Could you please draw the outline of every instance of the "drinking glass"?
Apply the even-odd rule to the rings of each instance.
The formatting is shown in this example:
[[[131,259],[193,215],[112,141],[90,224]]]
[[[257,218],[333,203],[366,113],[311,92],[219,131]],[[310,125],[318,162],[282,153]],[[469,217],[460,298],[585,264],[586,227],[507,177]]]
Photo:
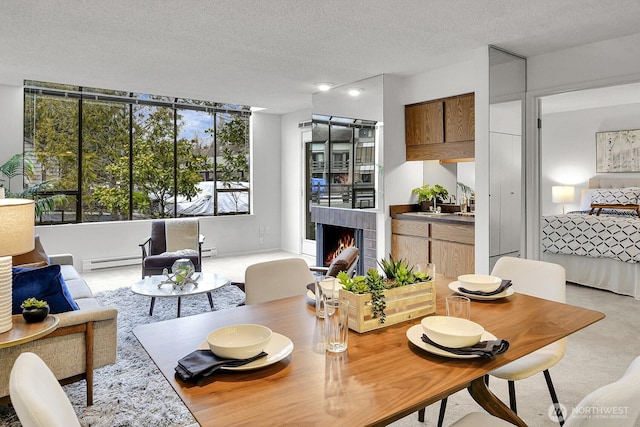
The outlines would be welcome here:
[[[466,297],[462,296],[447,296],[446,299],[446,315],[449,316],[462,318],[466,319],[470,319],[470,299]]]
[[[416,272],[420,272],[425,274],[428,278],[427,282],[428,281],[432,281],[435,280],[436,268],[435,264],[433,263],[419,263],[421,264],[416,264],[415,268]]]
[[[337,298],[327,298],[325,301],[325,336],[326,350],[330,352],[339,353],[347,350],[348,342],[348,320],[349,302],[345,300],[340,300]]]
[[[325,303],[328,297],[332,299],[335,291],[336,281],[335,277],[327,276],[316,280],[315,292],[316,302],[315,306],[316,308],[316,316],[320,318],[325,318]]]

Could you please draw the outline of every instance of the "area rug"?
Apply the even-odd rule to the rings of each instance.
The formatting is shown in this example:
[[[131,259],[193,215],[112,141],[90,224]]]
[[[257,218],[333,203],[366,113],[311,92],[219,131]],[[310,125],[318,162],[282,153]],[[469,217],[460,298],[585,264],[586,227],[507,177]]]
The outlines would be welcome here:
[[[139,343],[132,331],[138,325],[175,318],[177,310],[177,300],[173,298],[157,298],[152,317],[148,314],[150,298],[133,294],[129,288],[122,288],[96,294],[96,298],[104,305],[115,305],[118,310],[118,337],[117,358],[115,364],[96,369],[94,375],[94,405],[86,407],[86,388],[84,380],[64,387],[65,391],[71,400],[82,426],[108,427],[142,426],[174,427],[185,426],[195,422],[192,416]],[[238,306],[244,302],[246,296],[237,286],[227,285],[212,292],[215,311]],[[181,317],[202,313],[211,310],[205,294],[182,298]],[[11,405],[0,406],[0,426],[20,427],[20,424]]]

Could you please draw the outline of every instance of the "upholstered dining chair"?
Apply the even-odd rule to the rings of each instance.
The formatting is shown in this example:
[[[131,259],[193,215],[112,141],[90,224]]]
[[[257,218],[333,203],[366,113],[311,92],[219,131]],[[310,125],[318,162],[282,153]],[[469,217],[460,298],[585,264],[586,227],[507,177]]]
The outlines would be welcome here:
[[[25,427],[65,427],[80,426],[79,422],[70,401],[59,383],[49,368],[35,353],[26,352],[19,355],[14,364],[10,374],[10,396],[12,404],[21,423]]]
[[[640,357],[637,357],[629,366],[623,376],[618,380],[597,389],[586,396],[576,405],[568,416],[564,425],[566,427],[634,427],[640,417],[640,366]],[[485,413],[469,413],[454,423],[451,427],[472,427],[483,426],[506,427],[513,425],[508,422]],[[608,418],[606,412],[602,414],[595,412],[599,409],[610,412],[612,408],[624,408],[624,414],[612,414]]]
[[[245,282],[246,304],[254,304],[284,298],[291,296],[305,294],[307,290],[306,285],[314,282],[314,278],[306,261],[300,258],[289,258],[264,262],[251,265],[245,270]]]
[[[201,272],[201,264],[202,246],[204,238],[199,231],[199,222],[197,218],[180,218],[176,219],[154,220],[151,225],[151,235],[144,242],[139,245],[142,251],[142,277],[162,274],[164,268],[170,270],[175,260],[186,258],[191,260],[196,270]]]
[[[554,263],[511,257],[501,257],[496,263],[491,274],[506,279],[512,280],[512,287],[517,292],[562,303],[566,302],[566,286],[565,271],[563,267]],[[553,404],[559,414],[559,402],[550,376],[549,369],[560,361],[564,355],[567,340],[563,338],[536,351],[527,355],[489,373],[489,375],[508,380],[510,407],[517,414],[517,409],[515,389],[515,381],[525,379],[539,372],[543,372]],[[438,427],[442,425],[447,402],[446,398],[441,401],[438,423]],[[419,420],[424,421],[424,408],[419,413]],[[561,426],[565,423],[561,415],[557,418]]]
[[[352,246],[345,249],[333,259],[329,266],[315,266],[309,267],[314,274],[336,277],[338,273],[343,271],[352,276],[355,274],[355,270],[359,259],[359,248]]]
[[[513,280],[513,289],[517,292],[562,303],[566,302],[566,286],[565,269],[561,266],[553,263],[512,257],[501,257],[496,263],[492,271],[492,275]],[[491,372],[489,375],[508,380],[510,406],[513,411],[517,412],[515,389],[515,381],[524,379],[543,371],[552,401],[557,411],[559,411],[558,399],[550,376],[549,369],[560,361],[564,355],[566,344],[566,338],[557,341]],[[562,427],[564,419],[559,415],[559,422]]]
[[[44,361],[37,355],[31,352],[25,352],[20,354],[15,361],[10,374],[10,398],[15,411],[23,427],[72,427],[81,425],[75,413],[72,405],[60,384]],[[200,427],[197,422],[186,427]]]

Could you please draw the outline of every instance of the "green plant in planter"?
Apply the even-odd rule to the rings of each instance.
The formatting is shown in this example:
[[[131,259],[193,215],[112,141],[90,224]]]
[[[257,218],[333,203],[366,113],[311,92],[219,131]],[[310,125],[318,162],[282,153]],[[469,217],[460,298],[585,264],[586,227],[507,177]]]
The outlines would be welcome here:
[[[472,195],[473,191],[473,189],[467,185],[461,182],[457,182],[457,186],[458,188],[464,196],[469,197]]]
[[[442,186],[438,184],[431,186],[428,184],[424,184],[423,186],[412,189],[412,193],[418,196],[418,203],[426,202],[434,200],[434,199],[438,202],[443,202],[448,196],[448,191]]]
[[[379,317],[380,324],[385,322],[386,316],[384,311],[386,307],[384,291],[391,288],[409,285],[415,283],[426,281],[430,279],[424,272],[413,272],[413,267],[408,265],[404,259],[394,260],[390,254],[388,259],[383,259],[378,262],[383,271],[384,277],[375,269],[368,269],[366,276],[356,276],[352,278],[345,272],[338,273],[337,278],[345,290],[351,292],[358,294],[370,293],[373,313],[374,318]]]
[[[28,310],[48,307],[48,303],[47,302],[43,300],[39,300],[34,297],[32,297],[23,301],[21,305],[21,308]]]

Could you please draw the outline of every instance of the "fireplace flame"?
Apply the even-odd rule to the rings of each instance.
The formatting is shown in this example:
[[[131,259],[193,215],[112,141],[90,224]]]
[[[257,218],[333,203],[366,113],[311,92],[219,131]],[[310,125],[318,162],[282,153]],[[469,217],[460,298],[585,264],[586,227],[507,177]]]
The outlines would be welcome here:
[[[349,247],[355,246],[355,237],[350,235],[344,236],[339,239],[335,250],[328,253],[325,260],[325,266],[329,266],[334,259],[344,250]]]

